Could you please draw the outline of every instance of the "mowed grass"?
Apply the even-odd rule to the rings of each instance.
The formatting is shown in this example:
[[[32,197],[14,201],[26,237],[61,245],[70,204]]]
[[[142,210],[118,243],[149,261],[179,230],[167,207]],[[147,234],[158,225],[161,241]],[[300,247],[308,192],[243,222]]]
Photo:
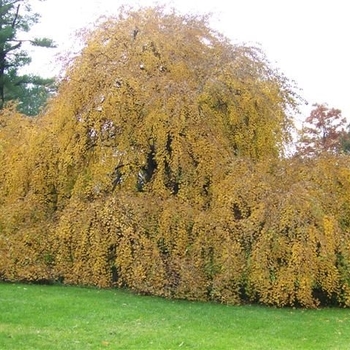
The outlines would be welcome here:
[[[33,349],[141,349],[319,349],[350,349],[350,311],[346,309],[335,309],[306,310],[285,308],[281,309],[258,306],[229,306],[212,303],[166,300],[161,298],[146,296],[140,296],[121,290],[102,290],[88,288],[0,283],[0,349],[14,349],[18,350]]]

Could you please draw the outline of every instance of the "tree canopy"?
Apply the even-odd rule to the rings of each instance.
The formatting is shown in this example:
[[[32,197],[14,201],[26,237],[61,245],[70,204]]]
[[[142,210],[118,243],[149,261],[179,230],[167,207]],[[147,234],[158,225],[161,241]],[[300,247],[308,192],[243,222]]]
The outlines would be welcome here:
[[[325,104],[315,104],[310,116],[307,117],[300,133],[300,137],[298,143],[298,153],[302,155],[311,156],[319,155],[325,152],[336,153],[340,152],[346,139],[345,131],[346,119],[342,115],[340,109],[330,108]]]
[[[287,111],[296,107],[297,100],[287,79],[271,67],[262,52],[256,48],[243,45],[233,45],[225,38],[209,28],[206,19],[193,16],[179,16],[174,13],[148,9],[108,20],[93,32],[87,34],[87,44],[82,54],[67,71],[66,81],[62,84],[61,95],[57,101],[57,114],[71,117],[70,123],[75,123],[70,132],[79,134],[79,142],[97,162],[103,156],[106,160],[103,165],[99,164],[100,173],[115,173],[115,185],[138,187],[150,186],[169,193],[181,191],[188,193],[187,185],[200,190],[221,167],[229,163],[235,155],[259,160],[278,157],[290,136],[291,118]]]
[[[136,10],[122,10],[119,16],[105,20],[93,31],[84,33],[85,46],[81,54],[67,64],[66,74],[58,92],[43,115],[33,120],[24,117],[9,107],[0,114],[0,220],[0,278],[7,280],[45,281],[56,280],[75,284],[128,287],[139,292],[179,298],[237,303],[249,301],[281,306],[288,305],[314,307],[322,302],[350,306],[350,237],[350,170],[347,158],[330,153],[320,158],[282,158],[285,143],[290,139],[293,112],[298,106],[298,97],[288,79],[272,67],[260,49],[244,45],[236,45],[210,28],[206,17],[179,14],[161,7]]]

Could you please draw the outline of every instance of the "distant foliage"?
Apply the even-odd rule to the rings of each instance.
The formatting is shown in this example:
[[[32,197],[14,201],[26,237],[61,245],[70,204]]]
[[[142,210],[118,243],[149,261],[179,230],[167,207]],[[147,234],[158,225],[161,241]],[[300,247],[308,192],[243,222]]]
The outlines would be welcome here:
[[[55,43],[51,39],[43,37],[41,38],[24,39],[23,34],[30,31],[33,25],[38,23],[40,16],[31,9],[32,2],[28,0],[0,0],[0,110],[4,108],[9,103],[17,102],[17,110],[20,112],[30,116],[38,115],[42,110],[45,105],[47,100],[52,96],[56,89],[54,79],[45,79],[38,76],[22,74],[20,72],[21,68],[27,65],[31,62],[31,58],[24,44],[30,44],[34,46],[46,48],[51,48],[55,47]]]
[[[324,152],[333,153],[338,153],[342,150],[345,139],[345,133],[346,119],[342,115],[340,109],[330,108],[324,104],[316,104],[309,117],[307,117],[300,134],[300,138],[298,144],[298,153],[302,155],[311,156],[317,156]]]
[[[341,149],[345,154],[349,154],[350,152],[350,124],[348,125],[347,126],[347,131],[343,133],[342,137],[341,138]]]
[[[283,146],[289,141],[292,125],[290,113],[298,106],[298,99],[287,79],[270,67],[262,52],[252,47],[234,45],[208,27],[206,18],[180,15],[162,8],[147,8],[137,11],[121,11],[120,17],[107,20],[91,33],[86,33],[86,45],[81,55],[70,63],[57,97],[51,101],[45,114],[34,121],[20,115],[13,109],[4,109],[0,115],[0,255],[0,278],[4,280],[59,281],[69,284],[127,287],[141,293],[195,300],[213,300],[225,303],[259,302],[269,305],[315,307],[322,304],[350,305],[350,169],[347,157],[328,152],[321,157],[284,159]]]

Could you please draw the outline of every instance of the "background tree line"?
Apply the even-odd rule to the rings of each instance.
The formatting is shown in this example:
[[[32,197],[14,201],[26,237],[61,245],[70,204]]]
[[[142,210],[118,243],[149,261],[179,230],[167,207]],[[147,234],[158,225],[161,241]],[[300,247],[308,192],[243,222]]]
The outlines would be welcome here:
[[[39,281],[59,281],[70,284],[127,287],[141,293],[197,300],[214,300],[227,303],[258,302],[270,305],[315,307],[320,304],[350,305],[350,220],[350,173],[345,126],[339,111],[316,105],[302,132],[296,155],[287,158],[283,153],[292,139],[293,117],[301,101],[290,81],[280,72],[271,66],[261,50],[245,45],[235,45],[209,27],[207,17],[184,15],[158,7],[138,10],[122,10],[117,18],[110,18],[85,35],[86,44],[81,54],[67,68],[56,97],[49,102],[45,113],[34,119],[23,116],[12,106],[3,109],[0,115],[0,234],[0,278],[4,280]]]
[[[10,101],[15,101],[20,112],[30,116],[34,116],[38,114],[48,98],[55,91],[54,78],[49,79],[34,75],[26,74],[21,74],[21,69],[30,63],[31,59],[25,47],[28,44],[39,47],[53,48],[54,44],[52,40],[47,38],[40,38],[24,39],[23,34],[30,31],[33,25],[38,22],[40,17],[38,13],[33,13],[30,1],[26,0],[0,0],[0,109],[4,108],[6,103]]]

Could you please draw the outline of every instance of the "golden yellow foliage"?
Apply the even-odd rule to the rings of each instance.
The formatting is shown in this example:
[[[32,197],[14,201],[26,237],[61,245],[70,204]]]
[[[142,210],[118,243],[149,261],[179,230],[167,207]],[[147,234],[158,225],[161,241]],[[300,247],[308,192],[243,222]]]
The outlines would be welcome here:
[[[297,107],[297,100],[287,79],[271,68],[263,54],[258,49],[242,45],[232,45],[228,40],[208,27],[206,18],[179,15],[161,8],[122,12],[118,18],[107,19],[93,33],[86,33],[86,45],[81,54],[69,66],[57,97],[51,101],[45,114],[34,121],[19,115],[13,109],[3,110],[0,116],[0,278],[5,280],[50,281],[105,287],[127,287],[141,293],[197,300],[214,300],[226,303],[257,302],[280,306],[290,305],[312,307],[328,303],[350,306],[350,168],[347,156],[329,155],[313,159],[283,159],[283,145],[289,138],[291,119],[287,112]]]

